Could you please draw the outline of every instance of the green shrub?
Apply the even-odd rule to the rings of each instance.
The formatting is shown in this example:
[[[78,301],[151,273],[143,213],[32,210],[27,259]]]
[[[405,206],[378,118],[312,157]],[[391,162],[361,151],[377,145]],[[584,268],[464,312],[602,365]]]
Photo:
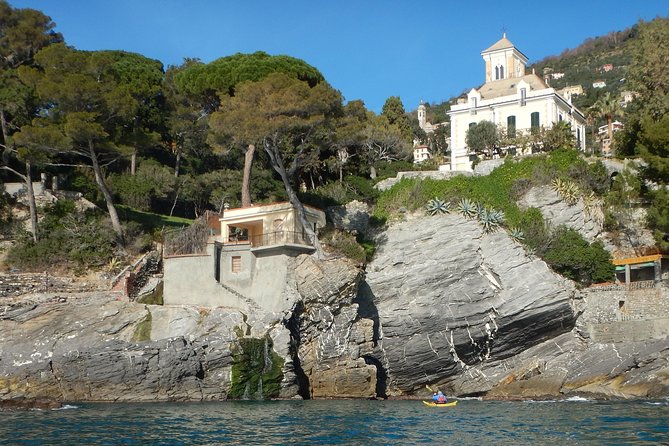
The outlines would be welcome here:
[[[379,191],[374,186],[374,182],[369,179],[358,176],[349,175],[349,176],[344,177],[344,182],[350,190],[354,191],[356,199],[367,202],[373,201],[379,196]]]
[[[361,264],[367,260],[367,254],[370,247],[365,248],[359,244],[355,236],[346,232],[330,228],[325,230],[320,234],[319,238],[324,245],[326,245],[328,251],[334,254],[341,255]]]
[[[376,181],[379,181],[383,179],[396,177],[398,172],[412,171],[416,170],[416,166],[413,162],[405,161],[395,161],[393,162],[378,162],[375,166],[377,170],[377,176]]]
[[[664,252],[669,251],[669,191],[660,189],[651,194],[651,204],[647,212],[647,222],[649,227],[653,232],[657,243]]]
[[[83,271],[89,267],[98,268],[104,266],[113,257],[116,240],[116,236],[107,219],[96,212],[77,213],[73,202],[66,200],[60,200],[44,209],[45,215],[38,225],[38,242],[34,242],[30,234],[24,233],[18,237],[17,241],[9,252],[7,259],[8,264],[21,270],[32,271],[72,269],[76,272]]]
[[[559,227],[554,232],[552,241],[543,258],[555,271],[566,277],[585,285],[612,280],[615,273],[615,268],[611,262],[611,256],[599,241],[590,244],[576,231],[570,228]]]

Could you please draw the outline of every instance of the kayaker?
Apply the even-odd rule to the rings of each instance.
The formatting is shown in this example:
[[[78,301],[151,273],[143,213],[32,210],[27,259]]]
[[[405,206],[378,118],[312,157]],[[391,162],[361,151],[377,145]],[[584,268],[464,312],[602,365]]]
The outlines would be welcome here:
[[[438,394],[437,392],[433,392],[433,394],[432,398],[433,402],[437,403],[438,401]]]
[[[436,395],[436,401],[433,396],[433,400],[438,404],[444,404],[448,402],[447,397],[443,394],[441,390],[439,390]]]

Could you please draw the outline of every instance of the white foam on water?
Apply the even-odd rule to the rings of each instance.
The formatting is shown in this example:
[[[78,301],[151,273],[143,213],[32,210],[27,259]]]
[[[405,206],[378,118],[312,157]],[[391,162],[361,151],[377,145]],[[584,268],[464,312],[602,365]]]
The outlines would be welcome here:
[[[78,406],[72,405],[66,404],[59,408],[55,408],[51,410],[62,410],[77,409],[80,407]]]

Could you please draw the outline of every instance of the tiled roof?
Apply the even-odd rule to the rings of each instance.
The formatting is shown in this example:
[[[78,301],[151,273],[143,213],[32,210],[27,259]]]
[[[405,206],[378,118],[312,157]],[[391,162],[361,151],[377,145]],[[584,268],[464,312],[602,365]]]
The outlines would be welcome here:
[[[492,81],[484,84],[478,89],[482,99],[489,99],[511,95],[517,94],[517,84],[522,80],[529,84],[530,90],[539,90],[549,88],[539,76],[535,74],[529,74],[524,76]]]
[[[497,42],[485,50],[484,49],[483,53],[488,52],[511,48],[514,48],[515,46],[511,41],[506,38],[506,34],[504,34],[502,38]]]

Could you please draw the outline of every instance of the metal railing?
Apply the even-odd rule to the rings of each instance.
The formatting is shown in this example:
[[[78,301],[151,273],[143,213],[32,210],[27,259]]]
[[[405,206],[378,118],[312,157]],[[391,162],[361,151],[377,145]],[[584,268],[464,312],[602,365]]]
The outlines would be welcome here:
[[[314,246],[313,238],[304,232],[288,231],[278,231],[256,235],[249,237],[247,243],[249,242],[253,248],[267,246],[278,245],[293,244],[310,246]],[[235,241],[231,241],[231,243],[238,243]]]

